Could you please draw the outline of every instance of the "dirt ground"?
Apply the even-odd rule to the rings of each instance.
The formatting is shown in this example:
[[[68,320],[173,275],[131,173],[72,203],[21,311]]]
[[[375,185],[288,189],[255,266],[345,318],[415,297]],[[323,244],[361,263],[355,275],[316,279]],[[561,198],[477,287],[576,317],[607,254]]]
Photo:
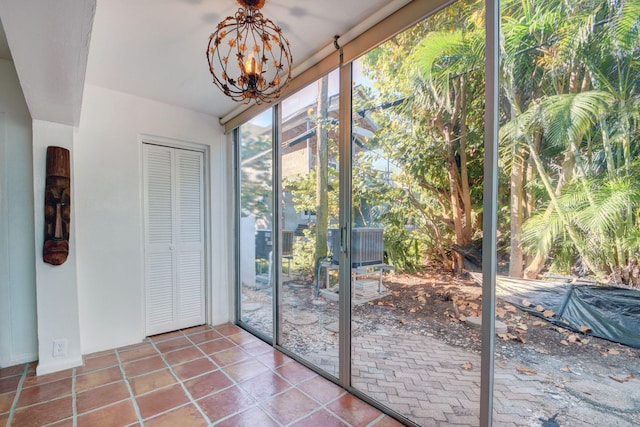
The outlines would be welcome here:
[[[379,330],[407,332],[416,335],[432,337],[449,345],[479,354],[481,350],[481,329],[470,326],[466,319],[471,316],[481,317],[482,303],[482,288],[469,274],[456,275],[452,273],[434,270],[419,274],[386,274],[383,282],[390,295],[353,307],[352,316],[356,333],[365,334]],[[507,332],[497,333],[495,358],[498,363],[516,362],[525,369],[541,372],[578,370],[586,374],[605,375],[619,382],[640,381],[640,350],[556,326],[498,299],[496,306],[497,320],[507,325]],[[285,314],[284,340],[289,348],[301,356],[337,351],[337,333],[321,325],[333,322],[337,326],[338,302],[314,296],[314,281],[298,278],[286,282],[283,289],[284,303],[282,307]],[[270,330],[272,314],[270,306],[271,290],[266,286],[254,290],[244,289],[246,301],[263,309],[247,313],[246,321],[262,330]],[[291,317],[299,318],[302,313],[314,313],[310,322],[293,326]],[[288,317],[289,312],[296,314]]]
[[[431,336],[446,343],[479,353],[481,349],[481,329],[472,328],[465,320],[471,316],[481,317],[482,303],[481,286],[467,274],[459,275],[446,272],[431,271],[427,273],[410,275],[396,274],[387,276],[384,283],[391,294],[381,299],[354,307],[353,316],[362,322],[368,321],[383,324],[388,328],[409,331],[413,334]],[[568,365],[578,363],[589,369],[604,374],[609,370],[613,379],[624,381],[640,377],[640,350],[556,326],[498,299],[497,304],[497,319],[507,325],[508,331],[496,336],[496,360],[520,360],[526,368],[527,363],[537,364],[536,360],[543,358],[535,356],[552,355],[561,360],[566,360]]]

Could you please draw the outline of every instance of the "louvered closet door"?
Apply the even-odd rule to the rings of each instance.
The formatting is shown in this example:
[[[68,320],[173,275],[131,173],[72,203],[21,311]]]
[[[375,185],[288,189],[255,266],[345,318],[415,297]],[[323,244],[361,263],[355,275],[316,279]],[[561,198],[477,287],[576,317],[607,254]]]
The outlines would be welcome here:
[[[203,188],[203,153],[193,151],[143,144],[144,161],[145,225],[146,334],[151,335],[205,323],[204,263]]]

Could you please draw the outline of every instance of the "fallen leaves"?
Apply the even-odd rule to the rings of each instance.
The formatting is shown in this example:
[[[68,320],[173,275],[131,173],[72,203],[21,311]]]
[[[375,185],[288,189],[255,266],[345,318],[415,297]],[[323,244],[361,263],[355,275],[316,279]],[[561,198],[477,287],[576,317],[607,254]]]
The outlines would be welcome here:
[[[539,304],[537,305],[536,305],[534,309],[538,312],[543,314],[543,316],[548,318],[551,317],[555,316],[556,313],[553,310],[547,309],[543,306]],[[523,300],[522,302],[523,306],[528,307],[534,306],[531,302],[527,300]]]
[[[473,302],[469,302],[467,303],[470,310],[474,310],[476,311],[480,309],[480,308],[479,304]]]
[[[556,313],[552,310],[544,310],[543,312],[543,316],[548,318],[553,317],[554,317]]]
[[[504,309],[508,312],[515,313],[513,312],[517,312],[517,308],[515,306],[511,305],[505,305]]]
[[[514,341],[518,341],[522,343],[526,343],[526,339],[520,335],[518,335],[507,332],[508,333],[505,333],[497,334],[499,338],[505,341],[513,340]]]
[[[620,355],[621,354],[618,350],[611,348],[607,349],[605,349],[605,351],[601,352],[601,354],[604,357]]]
[[[580,341],[580,337],[576,334],[572,334],[568,336],[567,340],[571,343],[575,343]]]
[[[498,337],[505,341],[512,340],[517,340],[517,335],[507,332],[508,333],[504,333],[498,334]]]
[[[525,366],[521,365],[516,368],[516,370],[520,373],[531,375],[537,375],[537,371],[534,370]]]
[[[636,378],[637,377],[633,374],[631,374],[626,377],[622,378],[612,375],[611,375],[608,377],[620,383],[624,383]]]
[[[465,362],[461,367],[462,369],[467,370],[472,370],[473,368],[473,364],[470,362]]]

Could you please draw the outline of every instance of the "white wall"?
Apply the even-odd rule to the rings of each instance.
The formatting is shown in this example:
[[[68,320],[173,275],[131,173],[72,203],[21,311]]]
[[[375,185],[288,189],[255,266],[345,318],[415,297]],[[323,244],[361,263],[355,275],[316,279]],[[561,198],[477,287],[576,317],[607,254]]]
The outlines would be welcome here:
[[[75,189],[74,151],[77,130],[71,126],[39,120],[33,120],[33,186],[34,208],[34,228],[35,240],[35,263],[37,294],[38,356],[37,375],[40,375],[82,365],[78,307],[77,262],[76,225],[77,213],[73,210],[76,204]],[[71,212],[69,238],[69,255],[64,264],[56,266],[45,263],[42,257],[42,250],[44,242],[44,199],[46,179],[46,154],[48,146],[59,146],[69,150],[71,155]],[[64,340],[67,344],[66,354],[53,357],[54,340]]]
[[[0,60],[0,272],[0,367],[4,367],[36,360],[38,351],[36,315],[36,292],[34,258],[35,254],[33,234],[34,230],[32,147],[31,119],[12,61]]]
[[[83,106],[74,158],[75,209],[76,213],[79,299],[82,349],[83,354],[138,342],[145,337],[144,322],[144,269],[141,173],[141,136],[148,135],[211,146],[211,205],[212,219],[211,236],[212,282],[210,309],[211,324],[218,324],[231,320],[230,277],[227,254],[227,211],[220,208],[228,205],[227,191],[228,149],[221,129],[216,118],[154,101],[87,84],[84,93]]]

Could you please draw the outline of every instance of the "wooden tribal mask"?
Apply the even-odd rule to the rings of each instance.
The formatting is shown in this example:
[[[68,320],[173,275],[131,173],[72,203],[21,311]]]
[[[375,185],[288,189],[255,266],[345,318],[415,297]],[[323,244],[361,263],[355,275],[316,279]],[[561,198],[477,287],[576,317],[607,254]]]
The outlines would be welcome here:
[[[44,262],[54,265],[61,265],[66,261],[69,251],[69,235],[71,204],[70,177],[70,152],[66,148],[51,146],[47,148],[46,173],[46,182],[44,206],[45,220],[45,235],[43,253]]]

